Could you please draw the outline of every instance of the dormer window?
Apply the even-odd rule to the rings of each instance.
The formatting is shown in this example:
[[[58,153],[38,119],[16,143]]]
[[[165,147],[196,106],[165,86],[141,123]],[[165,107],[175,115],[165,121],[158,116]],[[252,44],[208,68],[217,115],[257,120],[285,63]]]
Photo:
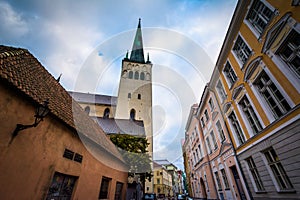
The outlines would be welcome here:
[[[111,109],[107,108],[104,110],[103,118],[106,118],[104,119],[109,118],[110,110]]]

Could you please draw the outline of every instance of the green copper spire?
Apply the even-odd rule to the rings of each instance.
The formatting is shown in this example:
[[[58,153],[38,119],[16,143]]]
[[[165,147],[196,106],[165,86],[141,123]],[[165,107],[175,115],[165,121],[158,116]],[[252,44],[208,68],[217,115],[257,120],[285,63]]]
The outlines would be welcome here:
[[[141,27],[141,20],[139,17],[139,21],[135,37],[133,44],[133,45],[130,57],[130,61],[142,63],[145,63],[144,57],[143,46],[142,36]]]

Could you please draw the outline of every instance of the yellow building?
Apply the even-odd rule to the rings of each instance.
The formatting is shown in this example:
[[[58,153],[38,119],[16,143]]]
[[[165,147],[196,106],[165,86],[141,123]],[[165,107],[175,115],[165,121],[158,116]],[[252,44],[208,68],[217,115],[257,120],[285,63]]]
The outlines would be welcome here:
[[[159,164],[154,161],[153,162],[153,174],[154,188],[154,192],[157,196],[158,197],[164,197],[173,196],[172,185],[172,176],[168,171],[164,165]]]
[[[300,12],[299,1],[291,0],[243,0],[238,3],[226,36],[209,86],[215,89],[234,147],[249,189],[254,199],[268,199],[299,198],[300,188],[300,137],[299,133],[300,119],[300,51]]]

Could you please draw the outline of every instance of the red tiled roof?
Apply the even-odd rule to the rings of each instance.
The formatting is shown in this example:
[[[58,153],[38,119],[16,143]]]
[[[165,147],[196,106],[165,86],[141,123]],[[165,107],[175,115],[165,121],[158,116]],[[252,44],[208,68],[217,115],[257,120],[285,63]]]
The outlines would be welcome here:
[[[119,159],[123,161],[123,160],[117,149],[102,130],[82,109],[77,102],[73,101],[72,97],[68,93],[45,68],[41,64],[28,50],[0,45],[0,80],[9,82],[14,87],[37,103],[42,104],[47,99],[49,99],[49,104],[50,112],[61,120],[74,130],[88,138],[106,150]]]

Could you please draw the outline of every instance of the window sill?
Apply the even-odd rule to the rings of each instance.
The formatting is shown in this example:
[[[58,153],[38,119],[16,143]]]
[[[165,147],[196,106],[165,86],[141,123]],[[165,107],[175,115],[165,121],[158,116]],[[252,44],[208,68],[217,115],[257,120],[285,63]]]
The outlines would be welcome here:
[[[296,193],[296,190],[292,189],[288,189],[284,190],[276,191],[279,193]]]
[[[259,194],[264,194],[268,192],[266,191],[257,191],[254,193]]]

